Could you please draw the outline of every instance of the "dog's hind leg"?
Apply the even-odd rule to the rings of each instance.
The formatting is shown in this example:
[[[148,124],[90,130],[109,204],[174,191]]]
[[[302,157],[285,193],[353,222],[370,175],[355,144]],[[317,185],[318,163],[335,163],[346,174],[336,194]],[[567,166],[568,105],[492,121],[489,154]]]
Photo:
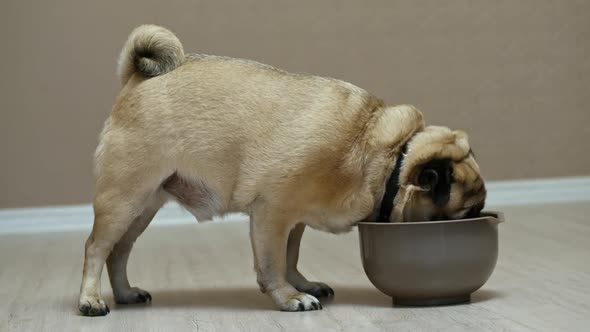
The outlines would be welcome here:
[[[299,223],[290,231],[287,248],[287,279],[291,285],[292,285],[299,291],[318,297],[334,296],[334,292],[332,288],[326,284],[321,282],[310,282],[298,271],[297,266],[301,239],[305,229],[305,224]]]
[[[147,220],[147,215],[142,217],[149,202],[153,199],[153,195],[158,195],[162,179],[156,171],[127,167],[115,167],[116,161],[110,160],[115,164],[110,164],[109,169],[98,176],[94,201],[94,212],[95,216],[94,225],[85,247],[85,257],[79,303],[79,309],[82,314],[92,316],[100,316],[105,315],[110,311],[100,296],[100,281],[103,267],[108,257],[115,246],[124,236],[139,218]],[[156,213],[152,211],[148,214]],[[133,230],[131,234],[136,234]]]
[[[114,296],[115,302],[119,304],[125,304],[142,303],[151,301],[151,295],[146,291],[136,287],[131,287],[127,275],[127,265],[130,253],[133,247],[135,240],[142,234],[165,201],[166,199],[163,193],[158,192],[151,197],[142,214],[135,218],[128,230],[113,248],[106,262],[108,273]]]

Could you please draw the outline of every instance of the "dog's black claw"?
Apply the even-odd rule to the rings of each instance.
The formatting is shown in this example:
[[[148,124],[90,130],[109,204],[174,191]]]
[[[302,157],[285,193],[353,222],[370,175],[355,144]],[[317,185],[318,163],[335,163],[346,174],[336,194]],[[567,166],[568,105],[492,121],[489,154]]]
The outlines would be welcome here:
[[[313,305],[314,310],[318,310],[319,308],[319,307],[318,303],[314,302],[312,302],[312,307]]]
[[[334,296],[335,294],[334,290],[332,288],[328,288],[328,295],[326,296]]]
[[[321,303],[319,303],[319,309],[322,310],[323,308],[323,307]]]
[[[107,314],[110,313],[110,307],[109,309],[108,305],[105,305],[106,312]]]
[[[96,309],[90,308],[89,312],[88,310],[88,315],[91,316],[106,316],[110,311],[110,310],[107,305],[102,309]]]
[[[303,303],[300,302],[298,305],[298,311],[304,311],[305,309]]]
[[[81,312],[84,315],[88,317],[91,306],[89,304],[85,304],[79,307],[80,314]]]

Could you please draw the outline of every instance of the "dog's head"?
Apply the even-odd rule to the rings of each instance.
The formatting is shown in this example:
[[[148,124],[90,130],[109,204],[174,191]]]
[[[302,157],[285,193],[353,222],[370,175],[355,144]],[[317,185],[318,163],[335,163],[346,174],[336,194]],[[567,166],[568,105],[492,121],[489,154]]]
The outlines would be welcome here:
[[[394,208],[405,222],[457,219],[478,216],[484,206],[486,195],[486,189],[466,134],[461,131],[453,131],[445,127],[429,126],[422,131],[414,135],[408,143],[406,154],[401,166],[399,182],[401,186],[403,197],[398,196],[394,202]]]

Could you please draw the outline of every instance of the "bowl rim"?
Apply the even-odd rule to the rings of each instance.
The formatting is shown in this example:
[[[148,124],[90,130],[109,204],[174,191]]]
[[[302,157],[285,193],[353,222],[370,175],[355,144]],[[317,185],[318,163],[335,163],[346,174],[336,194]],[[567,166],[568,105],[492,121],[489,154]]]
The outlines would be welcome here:
[[[470,222],[479,221],[489,221],[494,222],[496,225],[505,221],[503,212],[497,211],[482,211],[480,217],[461,219],[455,219],[439,221],[430,221],[408,222],[385,222],[363,221],[358,222],[357,225],[378,226],[396,226],[421,225],[444,224],[449,224]]]

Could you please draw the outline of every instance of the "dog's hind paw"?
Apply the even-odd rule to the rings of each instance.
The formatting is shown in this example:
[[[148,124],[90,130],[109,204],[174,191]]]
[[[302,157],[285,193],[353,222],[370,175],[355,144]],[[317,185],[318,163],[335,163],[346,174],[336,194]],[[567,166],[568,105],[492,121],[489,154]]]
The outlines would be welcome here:
[[[128,291],[116,294],[115,297],[115,302],[118,304],[129,304],[146,303],[151,302],[152,298],[149,292],[136,287],[131,287]]]

